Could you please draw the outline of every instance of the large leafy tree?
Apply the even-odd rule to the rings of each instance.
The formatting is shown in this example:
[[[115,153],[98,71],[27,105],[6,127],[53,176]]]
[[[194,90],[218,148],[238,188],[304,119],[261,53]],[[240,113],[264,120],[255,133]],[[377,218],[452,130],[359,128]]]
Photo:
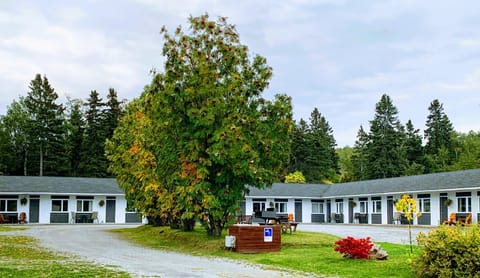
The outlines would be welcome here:
[[[398,118],[398,111],[391,99],[388,95],[384,94],[376,105],[374,118],[370,123],[369,143],[367,144],[369,163],[369,179],[396,177],[404,175],[407,167],[407,162],[404,144],[405,144],[405,131]]]
[[[2,145],[4,148],[1,153],[6,167],[3,171],[7,174],[20,175],[28,175],[28,159],[31,142],[29,135],[29,130],[30,119],[23,97],[18,101],[13,101],[11,105],[8,107],[6,115],[2,117],[2,128],[6,137],[4,142],[2,139]]]
[[[480,168],[480,132],[471,131],[468,133],[460,133],[455,136],[454,142],[456,146],[455,153],[458,158],[455,163],[451,166],[451,170],[460,170]]]
[[[43,176],[45,173],[49,175],[66,175],[68,168],[67,158],[65,152],[65,135],[66,131],[65,127],[64,110],[63,105],[55,103],[59,96],[51,86],[46,76],[42,77],[38,73],[28,86],[30,90],[27,95],[24,102],[28,112],[30,121],[29,130],[32,148],[32,154],[36,154],[34,167],[38,170],[38,175]]]
[[[165,41],[163,53],[166,57],[164,73],[156,74],[139,99],[128,106],[126,115],[107,146],[112,171],[136,207],[149,213],[149,217],[159,217],[168,221],[180,220],[184,228],[191,229],[196,218],[204,222],[209,234],[219,236],[222,230],[228,223],[247,190],[247,185],[263,188],[280,179],[290,156],[291,99],[284,95],[277,95],[274,101],[265,100],[261,95],[268,84],[273,71],[267,64],[265,58],[257,55],[251,57],[246,46],[241,44],[236,29],[223,18],[212,22],[207,15],[189,18],[189,29],[187,33],[179,26],[173,35],[162,29]]]

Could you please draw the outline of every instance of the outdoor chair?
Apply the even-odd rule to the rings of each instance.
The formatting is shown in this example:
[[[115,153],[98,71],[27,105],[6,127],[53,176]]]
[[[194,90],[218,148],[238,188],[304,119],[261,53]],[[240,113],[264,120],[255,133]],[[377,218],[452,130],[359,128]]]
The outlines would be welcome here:
[[[7,223],[8,223],[8,220],[5,219],[3,215],[4,214],[0,214],[0,224]]]
[[[21,212],[18,219],[18,224],[26,224],[27,222],[27,216],[25,212]]]
[[[93,223],[98,223],[98,213],[97,211],[93,211],[91,215],[92,224]]]
[[[289,213],[288,216],[288,222],[294,222],[294,217],[293,213]]]
[[[336,215],[338,214],[335,213],[331,213],[330,218],[330,222],[332,223],[336,223],[336,219],[335,221],[336,218]]]
[[[394,212],[393,220],[393,224],[401,224],[401,212]]]
[[[451,213],[449,219],[443,224],[454,225],[456,224],[456,213]]]
[[[360,213],[355,213],[354,216],[354,223],[359,224],[360,222]]]

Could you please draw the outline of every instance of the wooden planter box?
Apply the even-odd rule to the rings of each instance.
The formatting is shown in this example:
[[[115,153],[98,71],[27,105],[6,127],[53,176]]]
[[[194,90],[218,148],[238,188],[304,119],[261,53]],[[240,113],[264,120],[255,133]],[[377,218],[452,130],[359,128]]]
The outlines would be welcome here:
[[[263,225],[259,226],[255,225],[234,225],[229,228],[229,236],[235,236],[235,251],[241,253],[256,253],[273,252],[280,251],[281,247],[281,226],[277,225]],[[272,230],[271,242],[267,240],[271,239],[265,237],[265,228],[271,228]]]

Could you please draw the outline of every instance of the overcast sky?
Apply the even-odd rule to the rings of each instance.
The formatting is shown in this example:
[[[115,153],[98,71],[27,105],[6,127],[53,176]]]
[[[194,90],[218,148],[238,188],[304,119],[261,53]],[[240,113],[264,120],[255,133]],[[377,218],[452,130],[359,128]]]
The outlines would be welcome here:
[[[120,98],[130,100],[139,96],[143,88],[151,80],[150,69],[163,69],[161,26],[165,25],[171,32],[179,25],[187,26],[188,15],[198,16],[206,12],[213,18],[224,16],[237,27],[242,43],[248,46],[251,52],[266,57],[269,65],[273,67],[274,75],[265,96],[270,99],[275,93],[285,93],[293,98],[295,120],[308,119],[316,106],[332,126],[338,146],[353,145],[360,125],[367,129],[374,115],[374,108],[382,94],[388,94],[399,111],[399,117],[404,125],[409,118],[423,132],[430,102],[438,98],[457,131],[480,131],[480,1],[345,1],[341,0],[241,1],[160,1],[152,0],[130,1],[97,1],[93,0],[73,1],[0,1],[0,114],[5,114],[7,107],[14,99],[27,94],[29,83],[37,73],[45,74],[63,102],[69,97],[87,99],[91,90],[96,89],[104,98],[109,87],[116,88]]]

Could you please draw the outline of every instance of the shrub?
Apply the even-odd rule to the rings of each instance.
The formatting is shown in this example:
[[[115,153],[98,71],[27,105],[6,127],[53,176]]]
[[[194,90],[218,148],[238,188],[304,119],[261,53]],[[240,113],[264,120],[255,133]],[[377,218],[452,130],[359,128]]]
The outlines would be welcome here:
[[[335,242],[336,246],[335,246],[334,250],[340,253],[345,257],[359,259],[368,259],[370,252],[374,246],[371,241],[370,237],[356,239],[349,236],[345,238]]]
[[[413,272],[422,277],[478,277],[480,270],[480,225],[475,225],[462,228],[459,226],[441,226],[434,230],[430,231],[428,235],[420,234],[417,238],[419,245],[423,247],[422,253],[418,256],[414,257],[412,264]]]

